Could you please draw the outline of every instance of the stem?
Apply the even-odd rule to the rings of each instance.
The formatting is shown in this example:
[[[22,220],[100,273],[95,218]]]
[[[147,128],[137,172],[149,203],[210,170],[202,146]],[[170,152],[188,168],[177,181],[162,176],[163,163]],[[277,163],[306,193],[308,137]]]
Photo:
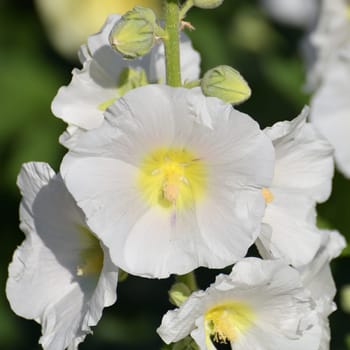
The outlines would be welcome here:
[[[167,36],[163,39],[165,47],[166,69],[166,76],[167,84],[171,86],[177,87],[181,86],[180,56],[180,52],[179,27],[179,9],[178,0],[165,0],[165,29]]]
[[[190,89],[195,87],[199,87],[201,84],[201,80],[195,80],[193,81],[185,82],[184,87]]]
[[[196,279],[194,272],[191,272],[184,275],[177,275],[176,278],[177,282],[181,282],[187,285],[187,287],[192,291],[190,292],[198,290],[198,287]]]
[[[180,20],[183,20],[185,17],[188,11],[192,8],[193,4],[193,0],[187,0],[183,6],[182,7],[180,11],[180,17],[179,15]]]

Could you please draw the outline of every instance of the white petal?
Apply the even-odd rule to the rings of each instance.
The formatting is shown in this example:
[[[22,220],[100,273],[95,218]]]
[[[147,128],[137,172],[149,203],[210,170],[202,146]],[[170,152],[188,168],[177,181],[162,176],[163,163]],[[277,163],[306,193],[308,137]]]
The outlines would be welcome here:
[[[216,101],[219,112],[222,108],[216,99],[211,99],[208,108],[212,115],[214,131],[210,131],[206,139],[200,136],[201,131],[196,132],[198,136],[188,143],[200,151],[202,159],[208,160],[212,167],[213,179],[217,184],[221,183],[226,185],[233,184],[240,189],[240,185],[252,185],[252,187],[267,187],[271,185],[271,180],[273,175],[274,155],[274,151],[271,142],[260,130],[258,124],[247,115],[232,108],[230,113],[226,112],[222,119],[214,114],[215,109],[214,104]]]
[[[349,81],[346,77],[350,74],[350,59],[338,59],[328,66],[323,83],[314,96],[311,102],[311,121],[315,126],[329,141],[335,149],[335,158],[338,169],[347,177],[350,178],[350,151],[348,134],[350,134],[350,121],[348,117],[348,112],[350,108],[350,102],[346,92],[350,89]]]
[[[271,190],[274,197],[273,201],[267,205],[264,217],[262,221],[270,226],[264,225],[259,239],[268,255],[267,257],[282,258],[294,266],[300,266],[308,263],[312,260],[320,246],[321,242],[321,237],[318,232],[315,225],[315,211],[313,201],[306,197],[295,193],[282,190],[272,189]],[[262,255],[265,252],[261,251]]]
[[[299,269],[303,280],[304,286],[310,290],[315,300],[326,297],[329,300],[333,300],[336,292],[336,288],[334,283],[329,264],[332,259],[338,256],[346,245],[345,238],[335,231],[320,230],[319,234],[322,239],[322,244],[315,257],[309,264],[301,267]]]
[[[208,261],[206,266],[213,268],[222,268],[235,262],[239,259],[246,255],[247,250],[254,242],[260,231],[260,217],[264,214],[265,204],[259,190],[250,189],[233,191],[226,194],[212,193],[208,194],[209,199],[198,204],[197,209],[198,224],[201,236],[207,247],[210,247],[211,253],[207,258]]]
[[[203,302],[202,300],[206,293],[202,291],[198,291],[193,293],[189,299],[184,303],[182,307],[175,310],[169,311],[163,316],[161,326],[157,330],[157,332],[164,341],[168,344],[172,342],[176,342],[182,339],[190,333],[194,328],[194,320],[200,316],[203,311]]]
[[[190,333],[192,337],[195,341],[199,347],[200,350],[217,350],[216,348],[211,342],[207,343],[206,340],[206,336],[204,326],[204,318],[203,316],[198,318],[195,322],[195,324],[196,328]]]
[[[123,250],[125,262],[126,263],[119,265],[132,273],[146,277],[153,277],[164,278],[168,277],[170,273],[179,274],[184,274],[189,272],[199,266],[209,266],[208,257],[212,251],[206,247],[200,239],[195,214],[187,210],[186,213],[177,213],[174,211],[165,212],[159,208],[150,208],[143,216],[139,218],[128,234],[125,245],[121,247]]]
[[[101,104],[107,101],[118,97],[117,88],[117,81],[112,80],[107,74],[99,65],[95,60],[87,60],[81,70],[74,69],[72,73],[73,77],[71,82],[68,86],[60,88],[52,103],[52,111],[55,116],[64,120],[66,123],[74,125],[84,129],[92,129],[98,127],[102,122],[104,118],[103,111],[100,107]]]
[[[81,45],[78,51],[78,56],[79,60],[82,65],[86,62],[84,61],[90,60],[92,58],[88,48],[86,44],[82,44],[84,45]]]
[[[119,160],[106,158],[80,158],[72,160],[68,159],[68,166],[64,158],[62,168],[62,172],[68,188],[73,190],[77,203],[85,212],[89,226],[96,232],[111,252],[112,260],[119,266],[125,269],[123,248],[129,232],[133,227],[137,221],[147,210],[147,204],[143,201],[139,192],[136,186],[136,168]]]
[[[14,311],[23,317],[34,319],[42,324],[42,337],[40,341],[45,349],[62,349],[68,347],[75,350],[79,344],[90,331],[89,326],[95,325],[101,316],[103,307],[109,305],[115,301],[115,291],[117,280],[117,269],[112,267],[107,251],[99,253],[104,255],[103,270],[98,274],[84,275],[80,276],[77,272],[81,258],[80,253],[91,244],[91,239],[97,240],[81,234],[81,226],[86,227],[84,216],[65,187],[60,176],[55,176],[50,167],[43,163],[30,163],[24,165],[20,174],[18,182],[23,195],[21,206],[21,227],[27,234],[26,239],[16,251],[13,260],[9,268],[9,277],[6,288],[7,296]],[[28,304],[28,294],[32,299]]]
[[[265,131],[271,138],[275,147],[276,159],[275,172],[273,182],[273,187],[282,188],[287,188],[300,191],[300,193],[305,195],[310,196],[319,202],[323,202],[329,197],[331,190],[331,184],[333,173],[333,150],[327,141],[316,132],[310,124],[305,124],[305,119],[308,111],[304,109],[301,115],[292,122],[287,122],[279,123]]]

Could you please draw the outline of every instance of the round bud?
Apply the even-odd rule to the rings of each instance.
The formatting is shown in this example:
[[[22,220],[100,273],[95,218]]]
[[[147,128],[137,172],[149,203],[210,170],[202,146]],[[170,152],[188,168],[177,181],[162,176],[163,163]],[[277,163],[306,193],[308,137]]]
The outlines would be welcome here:
[[[112,30],[110,36],[110,42],[113,47],[127,58],[133,59],[147,54],[152,48],[154,44],[156,36],[156,16],[151,9],[140,7],[135,7],[134,9],[126,13],[116,24]]]
[[[251,94],[250,88],[245,80],[238,71],[228,66],[223,65],[212,69],[207,72],[206,73],[201,81],[201,87],[204,94],[205,95],[219,98],[225,102],[233,104],[238,104],[243,102],[249,98]]]

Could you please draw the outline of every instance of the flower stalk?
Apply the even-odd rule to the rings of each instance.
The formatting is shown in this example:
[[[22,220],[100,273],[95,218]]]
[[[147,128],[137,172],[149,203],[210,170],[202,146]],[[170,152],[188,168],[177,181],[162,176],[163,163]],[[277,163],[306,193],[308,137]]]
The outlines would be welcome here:
[[[180,47],[179,34],[179,18],[180,20],[178,0],[165,0],[165,30],[167,34],[164,39],[166,63],[166,78],[167,84],[174,87],[178,87],[182,85],[181,81],[180,62],[180,52],[179,45]]]

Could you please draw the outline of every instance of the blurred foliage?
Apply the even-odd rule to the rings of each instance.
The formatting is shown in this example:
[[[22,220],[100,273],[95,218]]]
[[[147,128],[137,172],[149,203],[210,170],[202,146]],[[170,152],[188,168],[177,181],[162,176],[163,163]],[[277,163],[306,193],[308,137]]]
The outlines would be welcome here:
[[[0,348],[7,350],[28,350],[41,349],[37,343],[41,328],[33,322],[17,317],[10,309],[4,293],[8,266],[15,248],[23,239],[23,234],[19,231],[17,210],[20,198],[15,183],[21,164],[28,161],[46,161],[57,170],[64,151],[57,140],[66,125],[53,117],[50,111],[50,104],[59,87],[70,82],[72,64],[65,61],[53,51],[31,1],[15,0],[0,0],[0,104],[1,108],[0,131],[0,188],[1,232],[3,238],[0,259],[1,268],[0,281]],[[202,53],[202,72],[221,64],[228,64],[241,72],[253,90],[252,97],[238,108],[254,117],[264,127],[278,121],[295,117],[310,98],[302,90],[305,77],[300,50],[301,31],[278,25],[267,18],[254,0],[225,0],[221,7],[208,11],[196,9],[190,12],[187,18],[197,29],[189,34],[193,40],[194,46]],[[89,336],[80,349],[159,349],[162,343],[155,332],[163,315],[171,306],[167,299],[167,292],[173,281],[147,280],[131,276],[118,286],[118,302],[112,307],[106,309],[93,337]],[[329,227],[339,229],[350,241],[350,223],[349,212],[350,182],[337,173],[335,177],[333,193],[328,202],[319,206],[320,217]],[[340,309],[331,316],[332,335],[332,350],[350,350],[350,316]],[[333,262],[332,266],[338,288],[350,284],[349,263],[349,248],[344,255]],[[214,277],[214,271],[199,269],[199,283],[204,289]]]

